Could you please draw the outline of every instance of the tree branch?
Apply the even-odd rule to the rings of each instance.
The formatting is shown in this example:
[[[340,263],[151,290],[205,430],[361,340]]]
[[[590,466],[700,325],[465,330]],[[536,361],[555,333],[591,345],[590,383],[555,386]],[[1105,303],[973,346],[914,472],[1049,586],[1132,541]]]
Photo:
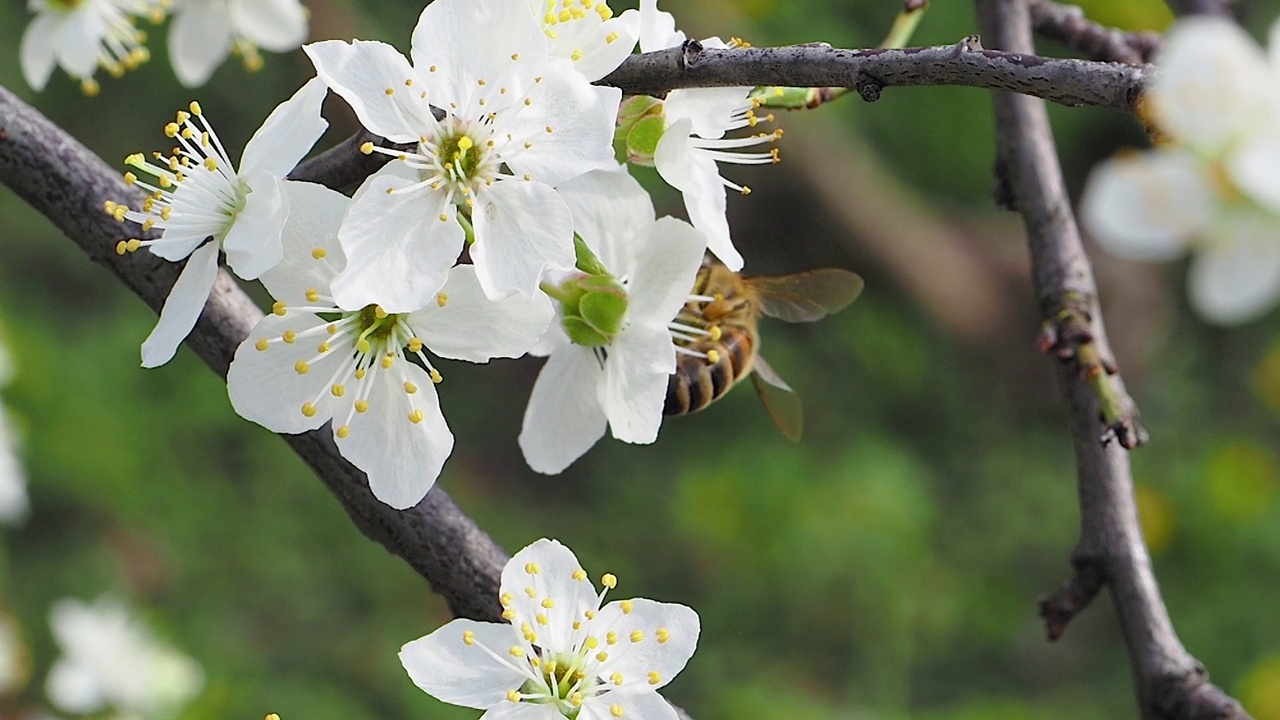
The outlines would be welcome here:
[[[625,94],[646,94],[660,96],[675,88],[726,86],[849,87],[857,89],[866,101],[875,101],[883,88],[894,86],[958,85],[1024,93],[1069,106],[1090,105],[1131,112],[1151,73],[1151,68],[1078,60],[1050,59],[1028,53],[1009,53],[983,49],[977,38],[970,37],[952,46],[893,49],[839,49],[820,44],[771,48],[709,49],[692,40],[679,47],[630,57],[598,83],[621,88]]]
[[[1109,586],[1129,654],[1142,717],[1147,720],[1249,719],[1240,704],[1209,682],[1204,668],[1185,650],[1175,632],[1158,589],[1138,522],[1128,455],[1115,444],[1100,444],[1097,439],[1098,395],[1073,357],[1058,366],[1066,394],[1076,459],[1082,535],[1071,559],[1077,573],[1063,588],[1043,601],[1050,634],[1060,633],[1072,616],[1086,605],[1104,584]],[[1023,215],[1030,251],[1034,282],[1047,324],[1058,324],[1060,313],[1067,312],[1088,336],[1073,342],[1095,347],[1100,355],[1110,355],[1091,270],[1070,208],[1044,104],[1034,99],[1005,93],[993,94],[997,123],[997,167],[1003,193]],[[975,0],[983,32],[1001,47],[1017,52],[1031,50],[1031,17],[1022,0]],[[1118,376],[1111,378],[1117,392],[1124,393]]]
[[[1136,64],[1148,63],[1161,42],[1160,36],[1152,32],[1125,32],[1088,20],[1080,6],[1060,4],[1052,0],[1028,0],[1034,30],[1041,35],[1060,42],[1087,55],[1094,60]]]

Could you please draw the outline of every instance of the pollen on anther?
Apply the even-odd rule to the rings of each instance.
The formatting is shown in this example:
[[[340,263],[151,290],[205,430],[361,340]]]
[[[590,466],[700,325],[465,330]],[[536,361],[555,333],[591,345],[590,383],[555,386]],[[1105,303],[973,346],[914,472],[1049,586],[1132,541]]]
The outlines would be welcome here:
[[[595,657],[597,661],[602,663],[608,660],[610,654],[606,651],[602,651],[597,653]]]
[[[550,609],[554,607],[554,601],[550,598],[545,598],[540,603],[542,607],[546,609]]]
[[[359,400],[354,403],[354,408],[357,413],[363,414],[369,410],[369,403],[364,400]]]
[[[617,643],[617,635],[616,631],[610,631],[606,633],[606,644],[613,645]]]
[[[443,292],[439,292],[436,296],[436,302],[438,306],[442,308],[446,306],[448,302],[448,295]]]
[[[269,346],[269,342],[264,338],[260,338],[255,344],[255,349],[261,352],[267,350]]]
[[[502,617],[506,620],[510,621],[515,619],[516,613],[514,609],[508,608],[502,612]]]
[[[307,301],[314,303],[318,301],[319,297],[319,292],[315,289],[308,289],[305,294]]]
[[[707,359],[709,363],[714,364],[718,363],[720,359],[720,355],[718,351],[713,349],[706,351]]]
[[[298,360],[294,366],[295,372],[300,375],[306,374],[310,369],[309,365],[306,361],[302,360]]]
[[[537,596],[537,592],[535,588],[531,587],[526,587],[524,590],[525,594],[531,599],[535,599]]]
[[[330,348],[328,341],[322,341],[317,347],[317,351],[322,354],[329,352]]]
[[[617,577],[611,573],[605,573],[601,579],[601,584],[610,589],[616,588],[617,582]]]
[[[632,643],[638,643],[643,641],[645,637],[643,631],[637,629],[630,632],[629,638]]]
[[[656,632],[656,637],[659,644],[663,644],[667,642],[670,638],[670,631],[666,628],[659,628]]]
[[[339,439],[344,439],[348,437],[350,432],[349,426],[343,425],[338,428],[335,432],[335,436]]]
[[[521,699],[518,691],[514,689],[510,689],[506,695],[506,699],[511,702],[516,703],[520,702]]]
[[[275,315],[279,316],[283,316],[286,314],[286,310],[287,306],[283,301],[276,301],[272,306],[272,311]]]
[[[634,603],[630,600],[625,600],[620,603],[620,608],[624,615],[630,615],[634,610]]]
[[[620,672],[615,672],[610,675],[610,680],[614,685],[619,686],[624,683],[624,675]]]
[[[284,332],[281,339],[287,344],[291,344],[295,342],[297,335],[296,331],[291,329]]]
[[[711,340],[715,341],[719,341],[722,336],[722,331],[720,327],[714,325],[709,328],[709,331]]]
[[[585,581],[587,578],[587,574],[584,569],[578,568],[572,574],[572,578],[577,581]]]
[[[650,685],[656,685],[660,684],[661,680],[661,676],[659,672],[655,670],[656,671],[650,671],[647,675],[648,681]]]
[[[345,394],[345,386],[341,384],[333,384],[330,390],[331,394],[335,397],[343,397]]]
[[[321,260],[327,257],[327,251],[323,248],[318,247],[313,249],[311,255],[315,260]]]
[[[518,646],[512,646],[509,650],[509,654],[513,657],[520,658],[525,656],[524,650]]]
[[[464,644],[468,646],[473,646],[475,643],[475,636],[473,630],[465,630],[462,637]]]
[[[417,353],[421,351],[423,347],[423,341],[416,336],[409,339],[407,346],[410,352]]]
[[[380,362],[380,366],[385,370],[389,369],[392,367],[394,360],[394,355],[388,354],[383,357]]]
[[[305,402],[301,408],[301,413],[307,418],[314,417],[317,413],[317,408],[310,402]]]
[[[424,418],[424,412],[420,409],[416,409],[407,416],[412,424],[417,424],[421,423]]]
[[[418,391],[418,387],[410,381],[405,381],[403,384],[403,388],[406,393],[411,395],[416,393]]]
[[[430,378],[434,384],[438,384],[442,382],[443,378],[439,371],[433,368],[430,372]]]

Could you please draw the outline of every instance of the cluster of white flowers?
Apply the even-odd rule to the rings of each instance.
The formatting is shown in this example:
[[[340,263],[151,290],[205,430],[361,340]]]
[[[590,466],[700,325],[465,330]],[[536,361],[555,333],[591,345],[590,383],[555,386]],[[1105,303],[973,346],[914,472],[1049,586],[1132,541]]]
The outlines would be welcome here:
[[[169,11],[175,13],[167,44],[176,77],[188,87],[203,85],[230,53],[240,55],[247,70],[257,70],[262,64],[259,47],[279,53],[300,47],[307,37],[308,13],[298,0],[28,0],[28,7],[36,15],[22,37],[19,56],[24,77],[33,89],[42,90],[58,65],[91,96],[100,90],[94,76],[99,66],[115,78],[149,60],[146,33],[137,27],[138,18],[147,18],[154,24],[161,23]]]
[[[639,444],[655,441],[678,351],[669,327],[688,298],[707,249],[732,267],[742,267],[725,219],[725,186],[716,162],[774,162],[774,153],[731,153],[732,149],[772,141],[778,132],[729,140],[724,134],[757,123],[746,88],[677,91],[664,102],[647,98],[634,113],[620,113],[620,91],[590,83],[618,66],[637,47],[665,47],[684,40],[652,0],[615,18],[605,2],[586,0],[437,0],[421,13],[408,59],[383,42],[327,41],[304,46],[319,75],[277,108],[246,146],[238,171],[196,102],[165,128],[177,145],[170,154],[132,155],[126,180],[150,193],[141,209],[109,201],[105,211],[155,234],[119,242],[120,254],[146,247],[169,261],[188,259],[141,354],[146,367],[166,364],[194,325],[216,280],[220,251],[237,276],[261,280],[276,304],[237,352],[227,377],[232,404],[241,415],[279,433],[300,433],[329,424],[340,452],[367,475],[375,496],[398,509],[417,504],[433,484],[454,445],[435,386],[445,377],[435,365],[440,358],[481,363],[499,357],[549,356],[529,403],[518,442],[533,470],[560,473],[611,428],[615,438]],[[284,179],[327,127],[318,112],[327,88],[345,99],[367,130],[399,145],[393,150],[368,143],[362,150],[390,157],[350,198],[322,187]],[[669,218],[656,220],[648,195],[615,156],[614,141],[621,136],[629,161],[652,165],[684,194],[693,224]],[[482,28],[488,43],[473,41]]]
[[[1270,309],[1280,297],[1280,114],[1280,22],[1272,27],[1270,56],[1233,22],[1220,18],[1196,17],[1180,21],[1170,32],[1156,61],[1159,71],[1143,105],[1157,132],[1155,147],[1147,152],[1118,155],[1098,166],[1081,199],[1081,221],[1099,243],[1115,254],[1141,260],[1165,260],[1196,251],[1190,267],[1189,290],[1192,306],[1209,321],[1222,324],[1245,323]]]

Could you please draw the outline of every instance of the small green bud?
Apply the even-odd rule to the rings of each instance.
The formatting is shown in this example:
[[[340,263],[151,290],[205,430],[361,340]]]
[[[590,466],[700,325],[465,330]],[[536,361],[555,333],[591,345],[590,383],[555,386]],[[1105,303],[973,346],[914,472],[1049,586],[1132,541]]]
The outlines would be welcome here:
[[[652,166],[656,149],[665,129],[665,118],[660,115],[648,115],[632,124],[626,136],[628,161],[635,164]]]
[[[561,323],[573,343],[587,347],[598,347],[610,344],[623,327],[629,302],[626,290],[617,279],[609,275],[590,275],[584,274],[570,279],[554,287],[543,289],[552,297],[560,302]]]

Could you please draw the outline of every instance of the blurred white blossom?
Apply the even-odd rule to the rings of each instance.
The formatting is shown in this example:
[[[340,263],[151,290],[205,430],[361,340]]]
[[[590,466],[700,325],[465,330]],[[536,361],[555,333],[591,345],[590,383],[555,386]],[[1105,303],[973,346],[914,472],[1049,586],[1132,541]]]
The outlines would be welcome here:
[[[657,692],[684,668],[696,648],[700,628],[698,615],[686,606],[643,599],[602,602],[619,580],[605,573],[598,593],[572,552],[557,541],[541,539],[515,554],[503,569],[499,598],[507,624],[455,619],[429,635],[404,645],[399,658],[412,680],[424,691],[447,703],[485,710],[485,720],[558,720],[571,717],[586,720],[677,720],[676,711]]]
[[[20,47],[20,59],[23,76],[33,89],[43,90],[55,66],[59,66],[80,84],[86,94],[97,94],[100,85],[92,78],[99,66],[116,78],[148,60],[150,55],[145,46],[146,33],[136,27],[137,17],[145,16],[157,23],[164,17],[163,3],[158,0],[28,0],[28,8],[37,14],[23,34]]]
[[[1209,321],[1221,324],[1245,323],[1270,309],[1280,297],[1280,22],[1273,26],[1270,57],[1237,24],[1222,18],[1195,17],[1180,21],[1169,33],[1155,61],[1160,70],[1144,101],[1144,109],[1158,130],[1156,146],[1147,152],[1122,154],[1103,162],[1094,172],[1083,194],[1080,211],[1083,225],[1100,245],[1115,254],[1139,260],[1168,260],[1193,250],[1189,280],[1190,304]]]
[[[174,71],[181,83],[189,87],[203,85],[222,62],[231,54],[239,55],[248,71],[260,70],[263,62],[258,48],[276,52],[283,52],[299,48],[306,39],[308,28],[308,10],[297,0],[175,0],[172,10],[174,15],[168,38],[168,48]]]
[[[18,456],[18,440],[4,407],[0,403],[0,524],[20,522],[27,515],[29,508],[25,474]],[[0,343],[0,389],[4,388],[11,380],[13,375],[13,363],[4,346]]]
[[[57,601],[51,610],[50,624],[61,655],[50,670],[46,683],[46,693],[55,707],[66,713],[87,714],[109,709],[123,717],[153,720],[174,717],[203,687],[203,671],[197,662],[159,641],[121,600],[104,595],[92,604],[68,598]]]

